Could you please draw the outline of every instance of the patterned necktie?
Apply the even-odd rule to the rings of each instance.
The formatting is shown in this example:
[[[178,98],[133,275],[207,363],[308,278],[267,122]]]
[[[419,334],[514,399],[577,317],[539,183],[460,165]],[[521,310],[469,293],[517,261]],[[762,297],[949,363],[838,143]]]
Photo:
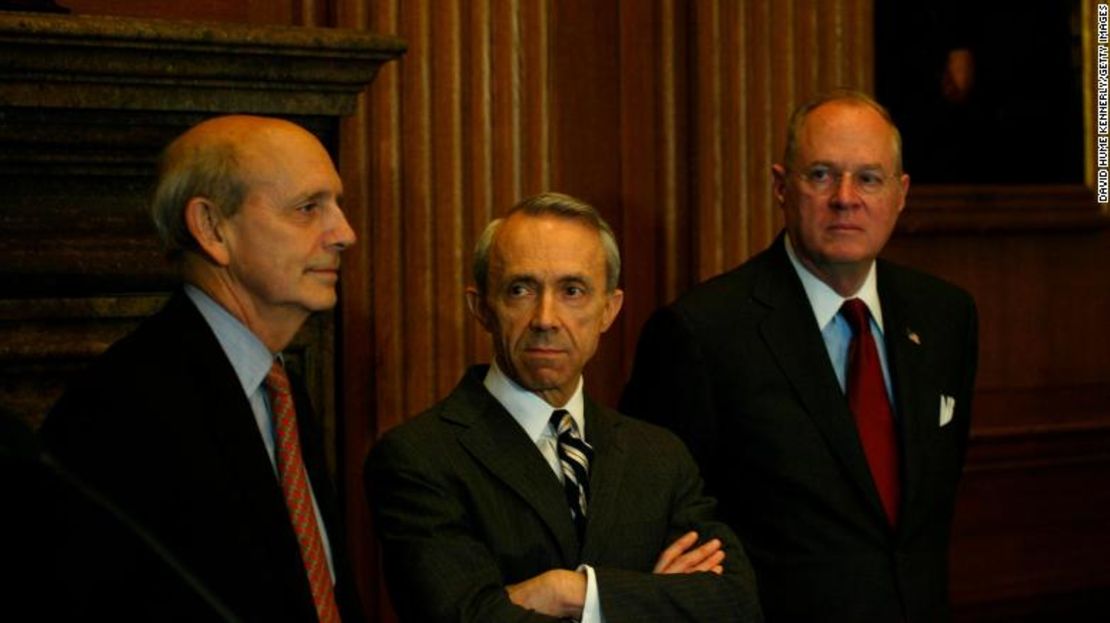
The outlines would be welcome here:
[[[291,394],[289,381],[280,362],[275,361],[266,378],[276,430],[276,449],[278,473],[289,515],[296,534],[320,623],[340,622],[332,581],[314,508],[301,452],[294,405]]]
[[[900,490],[898,445],[895,429],[893,414],[887,394],[877,349],[871,332],[869,309],[859,298],[845,301],[840,311],[853,329],[848,355],[847,393],[850,407],[855,416],[859,435],[872,476],[891,526],[897,525]]]
[[[558,456],[563,476],[564,491],[580,538],[584,535],[589,494],[589,470],[593,449],[580,437],[575,420],[566,410],[558,409],[553,412],[550,421],[558,439]]]

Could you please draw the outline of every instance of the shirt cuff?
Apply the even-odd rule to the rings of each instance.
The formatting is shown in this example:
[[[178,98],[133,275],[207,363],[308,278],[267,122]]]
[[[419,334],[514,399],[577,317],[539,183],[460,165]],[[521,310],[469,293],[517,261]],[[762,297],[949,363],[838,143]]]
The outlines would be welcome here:
[[[601,609],[600,600],[598,592],[596,576],[594,570],[591,566],[583,564],[578,567],[577,571],[585,571],[587,575],[587,587],[581,623],[606,623]]]

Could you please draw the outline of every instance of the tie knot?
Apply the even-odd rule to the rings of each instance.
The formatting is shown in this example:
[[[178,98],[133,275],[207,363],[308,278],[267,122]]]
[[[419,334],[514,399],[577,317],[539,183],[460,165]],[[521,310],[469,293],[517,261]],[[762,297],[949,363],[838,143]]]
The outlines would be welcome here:
[[[289,380],[282,364],[279,360],[275,360],[266,377],[265,381],[271,393],[286,395],[290,394],[290,387]]]
[[[855,335],[861,335],[866,333],[870,333],[870,327],[869,320],[870,314],[867,306],[861,299],[853,298],[845,301],[842,306],[840,312],[845,318],[851,327]]]
[[[550,418],[550,422],[555,431],[557,436],[562,436],[564,433],[569,432],[576,437],[578,436],[576,423],[568,411],[564,409],[556,409],[552,414]]]

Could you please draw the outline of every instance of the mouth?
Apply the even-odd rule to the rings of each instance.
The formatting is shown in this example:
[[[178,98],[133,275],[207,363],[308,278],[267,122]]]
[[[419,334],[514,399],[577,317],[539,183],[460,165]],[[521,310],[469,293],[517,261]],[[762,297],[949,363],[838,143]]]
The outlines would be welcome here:
[[[330,267],[310,268],[306,270],[306,273],[319,277],[334,279],[338,279],[339,270],[338,265],[334,267]]]
[[[550,358],[559,356],[563,354],[565,350],[551,347],[536,346],[538,347],[529,347],[524,350],[525,354],[531,357],[546,358]]]
[[[864,228],[860,226],[846,223],[838,223],[830,225],[827,229],[831,232],[836,233],[865,232]]]

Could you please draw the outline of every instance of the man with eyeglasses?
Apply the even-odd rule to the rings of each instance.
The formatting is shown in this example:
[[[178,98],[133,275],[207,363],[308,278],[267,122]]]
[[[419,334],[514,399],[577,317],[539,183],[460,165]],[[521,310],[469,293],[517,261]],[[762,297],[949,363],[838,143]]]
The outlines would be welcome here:
[[[876,259],[892,232],[909,188],[909,177],[902,171],[900,134],[885,109],[865,94],[842,90],[821,95],[799,107],[791,117],[783,161],[772,168],[776,198],[784,212],[785,230],[770,247],[738,268],[698,286],[654,314],[642,332],[631,379],[622,397],[621,411],[671,427],[688,443],[725,518],[741,537],[756,572],[761,601],[767,621],[949,621],[947,551],[955,497],[969,433],[970,403],[977,360],[977,316],[972,298],[959,288],[918,272]]]

